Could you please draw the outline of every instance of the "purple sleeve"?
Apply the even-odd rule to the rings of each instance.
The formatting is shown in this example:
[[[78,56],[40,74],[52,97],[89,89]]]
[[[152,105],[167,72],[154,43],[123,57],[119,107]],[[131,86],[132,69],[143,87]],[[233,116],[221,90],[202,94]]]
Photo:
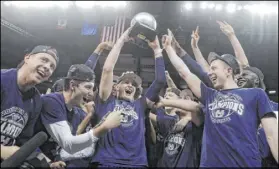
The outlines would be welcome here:
[[[65,105],[61,105],[57,100],[51,97],[45,96],[42,97],[43,101],[43,106],[41,116],[42,123],[45,125],[46,124],[52,124],[61,121],[67,121],[67,119]]]
[[[258,92],[257,105],[258,115],[260,119],[264,116],[269,113],[273,113],[274,115],[275,118],[276,116],[273,112],[270,102],[270,101],[267,95],[264,91],[265,90],[260,89],[256,89],[260,92]]]
[[[85,63],[85,65],[89,67],[93,70],[95,69],[97,62],[100,56],[101,55],[99,55],[95,53],[93,53],[88,59]]]
[[[207,101],[210,97],[214,97],[214,95],[216,91],[217,90],[207,87],[202,81],[200,85],[201,89],[201,98],[199,98],[200,102],[206,107],[207,107]],[[205,110],[204,108],[203,110]]]
[[[187,54],[181,57],[181,58],[188,67],[191,72],[197,76],[198,76],[199,79],[207,86],[213,88],[213,85],[208,75],[196,61],[190,56],[186,53]]]
[[[168,133],[168,132],[172,129],[176,122],[176,119],[174,118],[170,118],[166,117],[163,115],[158,115],[156,118],[158,133],[160,133],[164,138]]]
[[[148,89],[145,95],[148,99],[154,102],[158,100],[158,96],[160,92],[161,88],[163,88],[164,87],[166,82],[165,71],[165,66],[163,57],[160,57],[155,59],[155,79],[151,85]]]
[[[270,103],[272,107],[273,111],[278,111],[278,103],[271,101],[270,102]]]

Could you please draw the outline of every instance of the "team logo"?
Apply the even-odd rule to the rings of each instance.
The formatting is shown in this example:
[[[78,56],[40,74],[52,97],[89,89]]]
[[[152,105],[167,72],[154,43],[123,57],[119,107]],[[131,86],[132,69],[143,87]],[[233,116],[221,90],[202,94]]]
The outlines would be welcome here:
[[[164,139],[164,137],[159,133],[157,133],[156,137],[157,141],[162,142]]]
[[[123,116],[122,120],[121,121],[121,126],[125,127],[129,127],[133,125],[134,120],[138,120],[138,116],[136,112],[135,112],[133,107],[131,105],[127,104],[116,104],[116,107],[115,105],[114,111],[121,111],[121,112]]]
[[[12,145],[16,142],[15,141],[14,139],[18,137],[18,136],[22,131],[27,122],[28,118],[28,114],[22,109],[18,107],[11,107],[11,108],[1,111],[1,144],[8,145]]]
[[[184,137],[183,136],[183,132],[179,132],[181,133],[171,134],[166,138],[165,145],[165,150],[167,154],[172,155],[176,154],[181,150],[184,145],[186,141]]]
[[[215,98],[213,102],[208,105],[210,112],[210,117],[213,123],[223,123],[227,122],[231,120],[231,118],[230,116],[235,113],[241,116],[243,115],[244,111],[244,106],[242,103],[242,98],[237,95],[229,93],[228,95],[224,95],[220,93],[218,93]]]

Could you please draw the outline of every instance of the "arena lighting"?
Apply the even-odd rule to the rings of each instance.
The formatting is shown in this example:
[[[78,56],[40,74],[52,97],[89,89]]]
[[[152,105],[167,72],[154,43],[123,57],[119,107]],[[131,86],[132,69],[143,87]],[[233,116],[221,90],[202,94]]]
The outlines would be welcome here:
[[[187,10],[191,10],[192,8],[192,3],[188,2],[185,4],[185,9]]]
[[[269,14],[273,13],[278,14],[278,6],[273,6],[265,4],[256,4],[252,5],[249,5],[246,9],[250,12],[256,14],[262,15]]]
[[[14,6],[20,8],[28,8],[32,7],[41,8],[47,8],[57,6],[61,8],[66,8],[70,6],[72,2],[70,1],[6,1],[5,0],[4,5],[10,6]]]
[[[231,13],[235,12],[236,8],[236,4],[228,4],[226,8],[229,13]]]
[[[237,10],[242,10],[243,7],[241,6],[237,6]]]
[[[210,9],[213,9],[215,6],[216,5],[212,3],[208,5],[209,10]]]
[[[202,9],[206,9],[207,7],[207,2],[202,2],[200,6]]]
[[[113,7],[117,8],[122,7],[126,7],[127,3],[128,2],[122,1],[77,1],[75,2],[78,7],[83,8],[91,8],[95,6],[108,7]]]
[[[276,94],[276,91],[275,90],[271,90],[267,92],[270,94]]]
[[[223,6],[221,4],[217,4],[216,6],[215,4],[215,10],[218,10],[216,11],[222,10]]]

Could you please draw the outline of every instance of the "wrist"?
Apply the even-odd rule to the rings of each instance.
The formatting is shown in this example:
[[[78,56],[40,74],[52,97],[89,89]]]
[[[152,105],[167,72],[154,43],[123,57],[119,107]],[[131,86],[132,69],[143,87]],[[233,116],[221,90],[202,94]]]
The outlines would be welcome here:
[[[235,37],[236,37],[234,33],[231,33],[226,36],[230,39],[231,39]]]
[[[95,48],[94,53],[99,54],[101,54],[103,51],[103,49],[98,45],[96,49]]]

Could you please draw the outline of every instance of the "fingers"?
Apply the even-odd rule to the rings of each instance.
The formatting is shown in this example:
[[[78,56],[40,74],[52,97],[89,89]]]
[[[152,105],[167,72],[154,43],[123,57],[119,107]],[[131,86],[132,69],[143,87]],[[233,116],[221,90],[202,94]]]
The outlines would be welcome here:
[[[198,34],[199,32],[199,26],[197,26],[195,32],[195,34]]]
[[[171,33],[170,29],[167,29],[168,33],[168,37],[169,35],[171,38],[172,34],[172,31]]]

